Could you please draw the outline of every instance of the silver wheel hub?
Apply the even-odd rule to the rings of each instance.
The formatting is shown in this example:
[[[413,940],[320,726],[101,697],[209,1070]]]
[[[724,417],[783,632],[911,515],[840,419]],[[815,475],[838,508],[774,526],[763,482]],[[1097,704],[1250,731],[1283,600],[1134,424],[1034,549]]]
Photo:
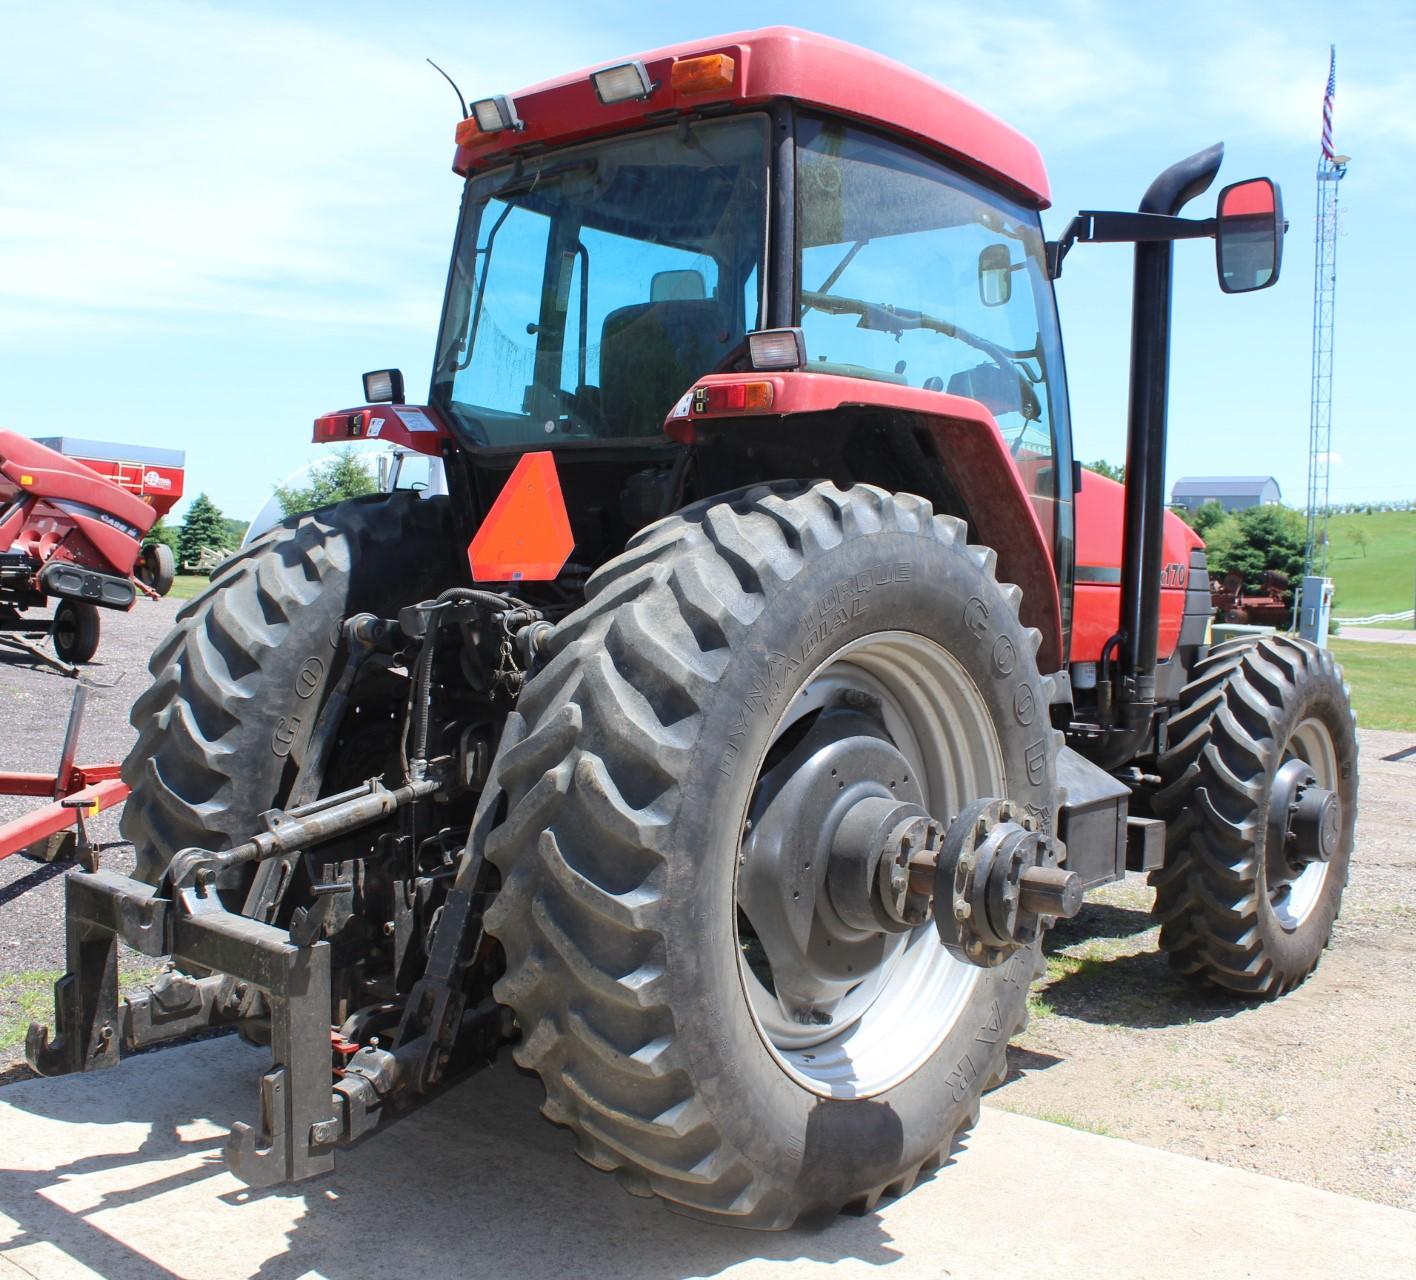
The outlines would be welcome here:
[[[736,888],[740,973],[755,1023],[774,1058],[798,1083],[824,1096],[863,1097],[888,1089],[922,1065],[958,1021],[983,971],[949,954],[929,918],[933,863],[946,825],[975,797],[1006,794],[1001,749],[984,699],[963,668],[939,644],[913,633],[889,632],[855,642],[824,663],[795,695],[776,727],[743,822]]]
[[[1271,783],[1265,849],[1266,882],[1271,906],[1280,925],[1289,932],[1298,928],[1311,914],[1321,897],[1331,859],[1341,847],[1342,806],[1336,791],[1338,772],[1335,748],[1327,728],[1318,719],[1306,719],[1296,727],[1285,749],[1285,759]]]

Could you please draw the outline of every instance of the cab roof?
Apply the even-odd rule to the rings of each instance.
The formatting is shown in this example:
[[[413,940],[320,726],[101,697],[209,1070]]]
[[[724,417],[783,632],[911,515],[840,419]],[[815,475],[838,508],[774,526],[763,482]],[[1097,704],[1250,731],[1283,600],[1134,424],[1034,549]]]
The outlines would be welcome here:
[[[646,121],[661,121],[704,108],[761,104],[776,99],[789,99],[918,140],[991,177],[1034,206],[1044,209],[1050,202],[1050,187],[1039,151],[1024,135],[931,79],[891,59],[835,39],[789,27],[778,26],[685,43],[633,56],[644,64],[655,87],[648,99],[602,104],[589,78],[592,72],[631,61],[629,57],[558,77],[509,95],[523,127],[482,134],[471,120],[463,122],[453,169],[464,176],[489,159],[624,131]],[[670,75],[676,61],[722,53],[732,59],[732,82],[725,87],[691,93],[675,89]]]

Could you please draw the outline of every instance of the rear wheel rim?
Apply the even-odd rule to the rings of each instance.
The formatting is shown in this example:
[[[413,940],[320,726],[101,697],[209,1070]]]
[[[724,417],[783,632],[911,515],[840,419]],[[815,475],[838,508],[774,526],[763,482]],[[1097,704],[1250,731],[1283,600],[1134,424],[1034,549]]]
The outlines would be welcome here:
[[[1331,861],[1310,862],[1294,876],[1268,886],[1270,906],[1276,919],[1285,931],[1294,932],[1308,920],[1322,900],[1331,866]],[[1319,787],[1338,793],[1338,771],[1336,747],[1327,726],[1313,716],[1296,725],[1283,754],[1284,760],[1301,759],[1311,770]]]
[[[75,649],[79,623],[76,612],[66,607],[62,607],[56,614],[53,625],[53,641],[56,650],[61,656]]]
[[[753,923],[743,911],[742,880],[753,852],[745,819],[734,891],[738,907],[736,949],[743,988],[759,1035],[778,1065],[799,1085],[824,1097],[858,1098],[882,1093],[912,1075],[937,1049],[965,1011],[983,970],[956,959],[944,948],[932,921],[886,938],[879,962],[830,1008],[829,1021],[806,1025],[783,1009],[771,987],[771,967]],[[890,740],[913,774],[923,808],[946,824],[970,801],[986,795],[1007,795],[1001,747],[986,702],[966,670],[934,640],[909,632],[885,632],[860,639],[835,653],[803,683],[772,732],[772,744],[845,695],[875,698]],[[759,766],[754,795],[772,772]]]

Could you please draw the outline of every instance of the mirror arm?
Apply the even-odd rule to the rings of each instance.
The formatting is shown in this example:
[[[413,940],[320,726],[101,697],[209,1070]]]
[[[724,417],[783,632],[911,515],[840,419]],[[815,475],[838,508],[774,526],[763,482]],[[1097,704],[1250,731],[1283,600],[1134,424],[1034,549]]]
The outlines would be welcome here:
[[[1181,239],[1215,237],[1217,225],[1217,219],[1189,219],[1159,214],[1111,211],[1083,210],[1069,223],[1062,236],[1056,241],[1046,242],[1046,258],[1049,277],[1056,280],[1061,274],[1062,261],[1072,246],[1078,242],[1104,243],[1173,241]]]

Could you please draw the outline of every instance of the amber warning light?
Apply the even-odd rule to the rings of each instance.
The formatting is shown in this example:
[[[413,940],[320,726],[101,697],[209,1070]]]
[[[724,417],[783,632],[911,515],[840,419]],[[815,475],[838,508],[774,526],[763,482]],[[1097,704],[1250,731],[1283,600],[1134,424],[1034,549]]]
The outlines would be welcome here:
[[[678,60],[673,64],[670,74],[670,83],[673,91],[684,94],[704,93],[730,88],[733,82],[735,73],[735,62],[731,56],[724,54],[713,54]]]

